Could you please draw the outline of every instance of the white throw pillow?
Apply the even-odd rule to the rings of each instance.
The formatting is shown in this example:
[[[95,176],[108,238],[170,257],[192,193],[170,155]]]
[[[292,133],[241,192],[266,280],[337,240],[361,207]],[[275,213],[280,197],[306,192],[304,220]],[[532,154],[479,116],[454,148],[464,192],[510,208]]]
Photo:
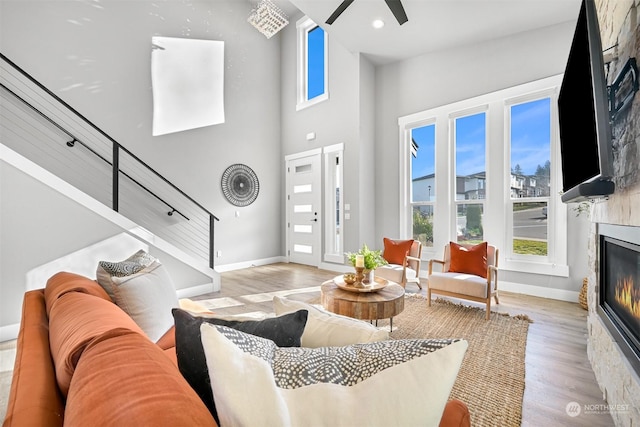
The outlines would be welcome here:
[[[125,277],[139,272],[153,263],[157,259],[141,249],[126,259],[121,261],[114,262],[110,261],[99,261],[96,271],[96,281],[103,287],[113,301],[114,299],[114,289],[115,285],[113,281],[113,277]]]
[[[222,326],[202,324],[201,333],[213,394],[222,426],[323,426],[340,427],[365,426],[369,427],[410,426],[438,426],[468,345],[465,340],[393,340],[342,347],[316,348],[279,348],[271,341]]]
[[[179,307],[179,303],[174,285],[164,266],[155,260],[153,263],[134,274],[124,277],[112,277],[114,297],[114,302],[130,316],[154,343],[158,341],[174,324],[171,309]]]
[[[273,299],[274,310],[277,316],[302,309],[306,309],[309,313],[306,327],[301,339],[301,346],[313,348],[331,346],[341,346],[359,343],[375,342],[389,339],[389,332],[378,328],[367,322],[332,313],[310,304],[276,296]]]

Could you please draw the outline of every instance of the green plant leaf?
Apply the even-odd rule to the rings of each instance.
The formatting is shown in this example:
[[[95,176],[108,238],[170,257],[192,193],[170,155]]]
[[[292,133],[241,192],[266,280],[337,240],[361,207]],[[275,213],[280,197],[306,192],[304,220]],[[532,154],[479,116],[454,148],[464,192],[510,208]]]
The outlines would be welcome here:
[[[351,264],[355,267],[356,255],[363,255],[364,259],[364,268],[368,270],[372,270],[388,263],[382,256],[380,250],[370,250],[366,244],[363,244],[362,248],[357,252],[349,252],[345,253]]]

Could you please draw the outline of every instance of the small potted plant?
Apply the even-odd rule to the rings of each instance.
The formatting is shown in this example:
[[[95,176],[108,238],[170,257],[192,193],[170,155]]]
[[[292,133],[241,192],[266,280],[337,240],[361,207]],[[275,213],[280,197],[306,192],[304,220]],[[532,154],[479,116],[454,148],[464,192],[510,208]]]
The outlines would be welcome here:
[[[368,278],[372,282],[374,271],[377,267],[388,264],[388,263],[382,256],[380,250],[370,250],[365,243],[358,252],[349,252],[345,253],[351,265],[355,267],[359,267],[357,264],[359,258],[363,264],[359,266],[364,268],[364,272],[365,278]]]

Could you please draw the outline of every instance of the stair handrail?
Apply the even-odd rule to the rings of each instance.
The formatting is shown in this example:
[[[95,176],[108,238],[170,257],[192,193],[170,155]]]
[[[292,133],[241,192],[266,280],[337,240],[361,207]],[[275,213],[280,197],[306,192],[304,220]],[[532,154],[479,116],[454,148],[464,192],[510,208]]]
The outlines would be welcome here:
[[[177,213],[187,220],[190,219],[138,181],[119,169],[119,158],[121,150],[152,173],[209,216],[209,267],[214,268],[214,223],[220,219],[150,166],[143,161],[83,115],[38,81],[32,76],[0,52],[0,57],[7,63],[34,84],[112,143],[113,157],[112,162],[84,143],[72,133],[34,106],[29,102],[0,82],[0,86],[21,101],[31,109],[72,139],[66,143],[71,148],[76,142],[80,144],[93,154],[112,166],[112,209],[118,213],[118,204],[119,174],[121,173],[137,185],[170,208],[170,214]]]

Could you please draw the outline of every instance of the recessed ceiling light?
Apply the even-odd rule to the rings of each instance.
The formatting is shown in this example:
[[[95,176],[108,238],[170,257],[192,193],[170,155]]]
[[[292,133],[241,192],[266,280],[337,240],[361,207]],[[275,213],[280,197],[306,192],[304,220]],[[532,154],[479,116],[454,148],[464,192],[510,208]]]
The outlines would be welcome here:
[[[385,23],[381,19],[377,19],[372,22],[372,26],[377,29],[384,27]]]

